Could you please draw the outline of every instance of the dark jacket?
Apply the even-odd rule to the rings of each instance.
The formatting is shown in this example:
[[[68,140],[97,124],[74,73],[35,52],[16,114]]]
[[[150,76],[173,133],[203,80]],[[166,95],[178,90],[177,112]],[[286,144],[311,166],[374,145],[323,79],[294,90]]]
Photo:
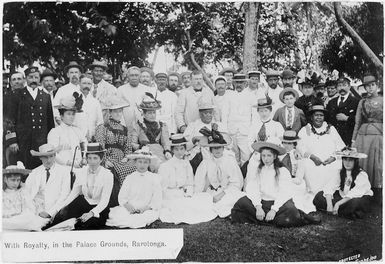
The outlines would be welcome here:
[[[297,132],[298,133],[301,128],[307,124],[306,118],[302,110],[294,106],[294,113],[293,120],[294,118],[293,126],[291,127],[287,127],[286,124],[286,119],[285,110],[286,106],[284,106],[276,110],[274,115],[273,120],[281,123],[285,130],[293,130]]]

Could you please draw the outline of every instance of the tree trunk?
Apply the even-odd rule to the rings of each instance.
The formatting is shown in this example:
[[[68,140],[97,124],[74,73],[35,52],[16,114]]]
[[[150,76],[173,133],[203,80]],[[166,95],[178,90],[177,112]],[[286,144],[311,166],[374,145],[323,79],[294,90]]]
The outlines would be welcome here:
[[[259,8],[260,3],[256,2],[244,2],[245,22],[244,38],[243,49],[243,71],[246,72],[257,69],[258,67],[258,45],[257,47],[258,41],[258,18]]]
[[[298,43],[298,36],[293,24],[294,23],[293,19],[293,15],[291,11],[291,9],[288,2],[283,2],[284,8],[285,6],[285,11],[287,18],[287,23],[289,31],[290,34],[295,37],[295,41],[294,60],[294,65],[296,69],[300,69],[302,65],[302,62],[299,48]]]
[[[337,21],[342,30],[346,32],[348,36],[352,38],[355,43],[361,48],[364,53],[372,62],[378,70],[380,72],[384,71],[383,70],[383,65],[381,61],[365,42],[358,34],[347,22],[343,17],[342,12],[341,3],[339,2],[334,2],[334,8],[336,16]]]

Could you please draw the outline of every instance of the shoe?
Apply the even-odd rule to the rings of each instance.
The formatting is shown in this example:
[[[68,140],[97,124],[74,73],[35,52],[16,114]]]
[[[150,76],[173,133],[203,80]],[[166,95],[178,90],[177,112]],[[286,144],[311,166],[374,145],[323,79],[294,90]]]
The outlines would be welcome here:
[[[321,222],[321,218],[318,214],[317,212],[312,212],[308,214],[305,213],[304,215],[304,219],[308,221],[309,223],[314,224],[320,224]]]

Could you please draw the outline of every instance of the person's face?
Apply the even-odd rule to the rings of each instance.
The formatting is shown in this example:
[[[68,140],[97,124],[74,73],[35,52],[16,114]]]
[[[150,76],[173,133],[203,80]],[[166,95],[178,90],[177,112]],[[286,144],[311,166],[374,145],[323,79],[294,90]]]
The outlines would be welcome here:
[[[173,76],[169,76],[168,80],[169,90],[173,91],[173,92],[177,89],[179,82],[179,80],[177,76],[171,75]]]
[[[141,70],[135,69],[131,69],[128,73],[128,78],[129,84],[133,87],[137,87],[139,85],[141,72],[139,71]]]
[[[295,96],[292,95],[292,94],[288,94],[284,96],[283,99],[284,103],[287,107],[292,108],[294,105],[296,100]]]
[[[17,190],[20,185],[21,181],[21,176],[18,174],[12,174],[4,179],[6,185],[8,189],[13,190]]]
[[[93,83],[91,79],[87,77],[83,77],[80,81],[80,90],[81,90],[83,94],[88,95],[89,91],[90,91],[92,86],[93,86]]]
[[[223,80],[218,80],[215,84],[217,91],[218,95],[223,95],[225,93],[226,89],[226,82]]]
[[[104,68],[100,67],[95,67],[92,69],[92,73],[93,79],[95,83],[99,83],[103,78],[103,76],[105,73],[105,72]]]
[[[228,84],[230,85],[232,82],[232,81],[234,74],[231,72],[226,72],[225,71],[224,76],[226,79]]]
[[[102,160],[99,155],[95,154],[93,154],[89,153],[91,154],[87,154],[87,163],[90,167],[95,168],[99,167],[102,161]]]
[[[289,152],[294,149],[294,143],[290,142],[282,142],[282,144],[286,151]]]
[[[249,86],[251,89],[255,89],[258,88],[258,85],[260,81],[260,77],[258,76],[251,76],[249,79]]]
[[[225,147],[221,146],[219,147],[210,147],[210,150],[213,155],[215,158],[219,158],[223,156],[224,148]]]
[[[234,86],[236,91],[239,92],[243,91],[243,90],[246,86],[246,81],[236,81],[235,83],[234,81]]]
[[[156,120],[156,111],[154,110],[144,110],[143,115],[145,119],[151,122],[157,121]]]
[[[368,95],[370,95],[377,94],[378,90],[378,86],[376,82],[373,82],[365,85],[365,90],[367,91]]]
[[[187,74],[185,74],[184,76],[183,74],[182,80],[185,87],[189,87],[191,84],[191,76]]]
[[[70,110],[66,110],[68,111],[65,111],[61,117],[62,121],[66,124],[68,125],[72,125],[74,121],[75,115],[75,111]]]
[[[342,157],[343,165],[347,171],[348,170],[351,171],[354,167],[355,159],[353,158],[347,157],[343,157],[343,159]]]
[[[140,76],[140,82],[145,85],[150,86],[152,81],[152,77],[150,73],[146,71],[143,71]]]
[[[148,159],[144,159],[140,158],[135,160],[135,164],[138,172],[143,173],[149,170],[148,169],[148,168],[150,164],[150,160]]]
[[[116,121],[120,121],[122,119],[123,113],[123,109],[121,108],[117,109],[111,109],[110,112],[110,117]]]
[[[196,75],[192,75],[192,81],[191,79],[192,85],[194,88],[195,89],[201,89],[203,85],[203,76],[202,74],[198,74]]]
[[[350,84],[346,81],[342,81],[344,82],[338,82],[337,87],[337,89],[340,95],[343,96],[349,93],[350,89]]]
[[[314,91],[314,90],[313,86],[312,86],[308,84],[303,84],[305,85],[301,85],[301,90],[303,94],[307,97],[312,95]]]
[[[213,118],[213,109],[205,109],[203,110],[199,110],[199,114],[202,122],[206,124],[212,123],[211,122]]]
[[[333,85],[332,86],[328,86],[326,89],[328,96],[328,97],[332,97],[335,96],[338,91],[337,92],[337,87]]]
[[[73,67],[69,69],[67,73],[67,76],[72,84],[77,85],[79,83],[80,71],[77,67]]]
[[[315,111],[312,116],[312,122],[314,126],[318,128],[321,127],[324,121],[324,113],[320,111]]]
[[[109,83],[109,84],[113,84],[113,79],[112,75],[108,74],[104,74],[103,76],[103,80]]]
[[[261,120],[265,120],[269,119],[271,114],[271,110],[267,107],[263,107],[265,108],[258,108],[258,113],[260,117]]]
[[[24,87],[24,79],[22,74],[20,73],[14,73],[11,77],[11,82],[10,84],[12,89],[20,89]]]
[[[276,155],[272,150],[268,149],[262,149],[261,154],[261,158],[264,164],[268,166],[272,165],[276,157]]]
[[[50,168],[54,165],[55,161],[55,154],[51,154],[53,155],[45,156],[40,157],[40,159],[42,162],[44,167],[46,168]]]
[[[158,87],[158,88],[160,91],[164,91],[167,87],[167,78],[163,77],[160,77],[156,78],[156,83]]]
[[[50,92],[51,91],[55,89],[53,88],[57,87],[55,85],[55,81],[53,77],[51,76],[47,76],[43,78],[42,83],[43,87],[48,91]]]
[[[180,146],[176,146],[172,147],[172,151],[175,157],[179,159],[183,159],[183,158],[186,153],[186,146],[184,145],[178,145]]]
[[[277,85],[278,85],[278,81],[279,81],[278,77],[274,76],[267,78],[267,82],[270,88],[275,89],[276,89]]]
[[[283,78],[282,81],[284,88],[291,87],[292,89],[295,81],[295,78]]]
[[[27,85],[32,88],[34,89],[39,86],[40,80],[40,73],[38,72],[34,72],[36,73],[31,73],[27,75],[26,79],[27,81]]]

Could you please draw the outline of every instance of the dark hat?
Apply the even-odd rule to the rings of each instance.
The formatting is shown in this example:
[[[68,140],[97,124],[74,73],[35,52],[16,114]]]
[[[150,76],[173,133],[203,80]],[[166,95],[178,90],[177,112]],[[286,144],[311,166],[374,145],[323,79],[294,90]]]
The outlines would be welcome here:
[[[324,105],[318,104],[314,104],[316,105],[312,105],[309,110],[309,114],[313,114],[314,112],[319,111],[326,113],[328,113],[328,111],[325,107]]]
[[[288,130],[284,131],[283,137],[279,137],[282,142],[288,142],[290,143],[299,141],[300,139],[297,134],[296,131],[292,130]]]
[[[183,134],[172,134],[170,138],[171,142],[171,146],[175,146],[186,145],[188,143],[186,139],[184,138]]]
[[[167,80],[168,77],[166,73],[157,73],[155,76],[155,78],[166,78]]]
[[[314,83],[313,82],[310,78],[306,77],[304,79],[300,79],[298,80],[298,84],[302,86],[306,85],[310,85],[310,86],[314,87]]]
[[[245,74],[241,74],[237,73],[239,74],[235,74],[233,78],[233,81],[236,82],[242,82],[247,81],[246,75]]]
[[[248,78],[255,76],[258,76],[259,77],[261,73],[260,71],[254,70],[253,71],[249,71],[247,74]]]
[[[350,85],[351,80],[348,78],[342,75],[337,79],[337,84],[340,83],[344,82],[348,82]]]
[[[325,88],[325,83],[320,83],[316,85],[315,85],[314,89],[317,90],[318,89]]]
[[[146,110],[156,110],[161,108],[161,102],[156,99],[151,93],[146,92],[144,97],[143,97],[142,101],[138,107],[139,109]]]
[[[215,123],[214,125],[213,123],[211,131],[206,127],[204,127],[198,131],[205,136],[207,140],[207,142],[205,142],[205,140],[200,141],[200,145],[203,147],[217,147],[226,146],[230,144],[231,140],[230,140],[228,135],[224,133],[222,133],[217,130],[218,128]],[[226,141],[225,136],[225,134],[228,138]]]
[[[140,69],[141,73],[146,72],[147,72],[152,76],[150,77],[154,78],[154,74],[153,70],[147,67],[143,67],[141,68]]]
[[[253,105],[253,107],[257,107],[258,109],[263,108],[271,107],[274,103],[272,100],[269,96],[264,97],[266,98],[261,98],[256,101],[259,102],[255,105]]]
[[[236,70],[232,68],[228,67],[224,68],[219,72],[219,75],[223,75],[227,72],[233,72],[231,73],[236,74]]]
[[[283,70],[283,71],[281,75],[282,80],[283,79],[296,78],[296,77],[295,73],[291,70],[290,69],[287,69]]]
[[[335,80],[331,80],[327,79],[325,83],[325,87],[334,86],[336,86],[337,85],[337,81]]]
[[[61,104],[55,107],[58,109],[70,110],[72,111],[79,112],[83,112],[82,108],[83,102],[82,95],[77,92],[74,92],[73,95],[67,97],[61,98],[60,103]]]
[[[94,60],[94,62],[87,67],[92,70],[92,69],[96,67],[100,67],[104,69],[105,70],[109,69],[108,68],[107,64],[105,62],[101,61]],[[82,71],[81,68],[80,70]]]
[[[278,77],[282,74],[280,72],[273,70],[268,70],[266,74],[266,78],[273,77]]]
[[[295,100],[298,100],[299,96],[298,92],[294,89],[289,87],[290,88],[285,88],[280,92],[279,97],[280,101],[283,102],[284,96],[287,92],[292,92],[294,94],[295,98]]]
[[[83,69],[81,65],[80,65],[75,61],[70,61],[68,65],[64,67],[64,72],[67,73],[70,68],[74,68],[74,67],[79,69],[81,73],[82,71],[83,73]]]
[[[12,165],[8,166],[4,169],[3,170],[3,176],[6,176],[10,174],[19,174],[23,176],[26,176],[30,173],[31,173],[31,170],[25,169],[24,165],[21,161],[17,161],[17,165]],[[24,178],[26,177],[22,177]]]
[[[106,152],[106,148],[105,150],[100,143],[96,142],[94,143],[88,143],[87,148],[87,150],[85,151],[81,151],[87,154],[94,154],[99,153]]]
[[[40,74],[38,67],[34,66],[32,66],[28,68],[24,71],[25,75],[26,76],[27,76],[31,73],[35,73],[38,72]]]
[[[378,81],[377,80],[377,78],[375,76],[371,75],[368,75],[364,76],[364,77],[362,81],[362,84],[359,86],[363,86],[370,83]]]
[[[47,69],[44,70],[41,75],[41,79],[42,81],[45,77],[50,76],[54,78],[55,79],[57,78],[57,74],[56,74],[51,70],[47,68]]]

